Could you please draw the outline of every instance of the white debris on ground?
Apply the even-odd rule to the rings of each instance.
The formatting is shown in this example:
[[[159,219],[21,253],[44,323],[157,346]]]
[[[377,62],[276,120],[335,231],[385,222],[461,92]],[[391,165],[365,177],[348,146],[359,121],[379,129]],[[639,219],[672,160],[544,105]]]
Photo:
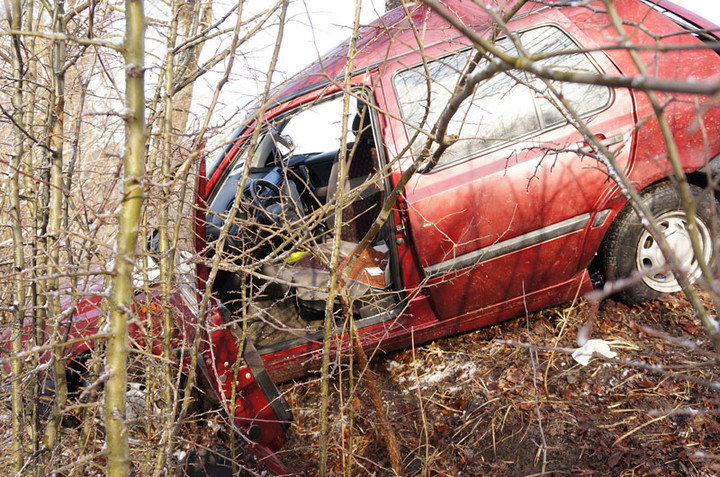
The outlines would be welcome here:
[[[458,385],[473,378],[477,371],[476,363],[468,361],[465,355],[462,363],[448,360],[431,367],[417,361],[406,366],[393,360],[386,360],[386,369],[395,377],[397,384],[403,387],[406,392],[413,391],[417,389],[426,390],[430,387],[442,383],[450,385],[445,391],[451,393],[457,392],[463,387]]]

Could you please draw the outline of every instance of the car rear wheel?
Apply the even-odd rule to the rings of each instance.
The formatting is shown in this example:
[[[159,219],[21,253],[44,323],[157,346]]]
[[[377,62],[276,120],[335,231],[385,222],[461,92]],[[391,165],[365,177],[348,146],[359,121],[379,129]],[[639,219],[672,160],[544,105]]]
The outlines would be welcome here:
[[[629,277],[636,272],[642,273],[642,279],[617,293],[616,297],[627,304],[637,304],[665,294],[680,291],[681,287],[673,271],[665,269],[666,261],[658,243],[643,226],[640,218],[628,203],[617,216],[606,237],[601,252],[605,280],[615,280]],[[643,202],[655,218],[678,262],[687,275],[692,284],[701,276],[702,270],[693,250],[687,223],[687,218],[675,187],[667,182],[650,187],[641,193]],[[691,185],[691,192],[696,201],[695,224],[703,261],[709,265],[714,262],[713,247],[712,217],[718,206],[717,202],[711,194],[701,196],[702,188]]]

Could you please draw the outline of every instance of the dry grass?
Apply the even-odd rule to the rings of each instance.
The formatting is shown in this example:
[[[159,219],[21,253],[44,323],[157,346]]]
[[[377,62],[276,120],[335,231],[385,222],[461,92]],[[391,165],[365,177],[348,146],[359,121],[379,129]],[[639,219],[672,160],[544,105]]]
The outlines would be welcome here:
[[[575,363],[566,351],[575,347],[577,329],[585,322],[589,307],[584,303],[573,309],[553,308],[516,320],[375,359],[373,363],[391,424],[397,433],[406,472],[410,475],[540,475],[545,461],[545,475],[715,475],[720,469],[720,395],[703,384],[720,382],[720,370],[687,303],[680,297],[671,297],[632,309],[607,299],[600,308],[592,337],[616,342],[617,360],[592,360],[587,368]],[[390,475],[383,437],[378,433],[374,411],[362,386],[357,395],[350,398],[346,372],[342,384],[336,379],[332,396],[332,426],[331,473],[339,475],[352,464],[352,475]],[[301,382],[284,385],[296,419],[280,457],[292,470],[316,475],[319,382],[312,376]],[[228,451],[231,436],[220,412],[198,410],[185,425],[176,446],[179,458],[194,452],[201,454],[203,462],[233,463]],[[78,428],[66,426],[54,454],[52,468],[67,471],[82,462],[80,475],[99,475],[103,473],[102,431],[98,413],[90,440],[80,446]],[[133,468],[140,476],[151,472],[159,438],[158,416],[138,417],[138,424],[131,429]],[[11,441],[9,411],[0,409],[0,469],[10,469],[9,452]],[[263,472],[263,468],[248,451],[239,448],[234,456],[236,474]],[[534,344],[535,366],[530,365],[528,342]],[[646,369],[651,365],[662,365],[662,371]],[[166,471],[175,472],[176,460]],[[351,460],[345,450],[352,446]]]
[[[531,316],[527,329],[524,318],[444,340],[376,360],[374,369],[382,375],[387,410],[403,449],[405,470],[411,475],[540,475],[546,454],[545,475],[713,475],[719,471],[720,437],[719,394],[698,383],[720,381],[720,366],[707,360],[708,345],[686,302],[675,296],[631,309],[608,299],[600,309],[593,337],[617,341],[618,360],[594,360],[585,368],[574,361],[565,351],[575,347],[576,334],[590,308],[584,304],[574,309],[552,308]],[[374,431],[372,411],[362,395],[354,405],[354,475],[384,473],[387,469],[386,455]],[[291,388],[295,408],[305,408],[297,422],[285,461],[313,476],[314,449],[307,444],[316,425],[313,402],[317,386],[313,383],[306,388]],[[638,330],[642,325],[701,344],[695,351]],[[527,347],[508,344],[532,342],[537,348],[534,375]],[[663,374],[642,369],[642,365],[663,365]],[[337,464],[342,461],[340,447],[335,448]]]

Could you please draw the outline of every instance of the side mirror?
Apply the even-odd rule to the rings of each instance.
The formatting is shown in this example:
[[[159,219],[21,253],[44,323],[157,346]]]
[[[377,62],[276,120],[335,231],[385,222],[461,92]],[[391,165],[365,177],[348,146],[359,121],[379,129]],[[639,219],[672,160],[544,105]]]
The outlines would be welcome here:
[[[289,135],[284,135],[280,133],[277,129],[273,128],[272,131],[272,138],[275,144],[278,151],[282,157],[286,157],[292,153],[295,149],[295,145],[292,139]]]

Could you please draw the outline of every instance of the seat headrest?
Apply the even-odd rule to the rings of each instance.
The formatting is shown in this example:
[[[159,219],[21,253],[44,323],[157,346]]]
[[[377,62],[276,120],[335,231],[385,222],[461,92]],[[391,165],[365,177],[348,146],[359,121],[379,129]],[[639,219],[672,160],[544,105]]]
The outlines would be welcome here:
[[[363,105],[359,109],[353,120],[352,126],[352,130],[356,137],[357,141],[373,142],[373,137],[369,110]]]

